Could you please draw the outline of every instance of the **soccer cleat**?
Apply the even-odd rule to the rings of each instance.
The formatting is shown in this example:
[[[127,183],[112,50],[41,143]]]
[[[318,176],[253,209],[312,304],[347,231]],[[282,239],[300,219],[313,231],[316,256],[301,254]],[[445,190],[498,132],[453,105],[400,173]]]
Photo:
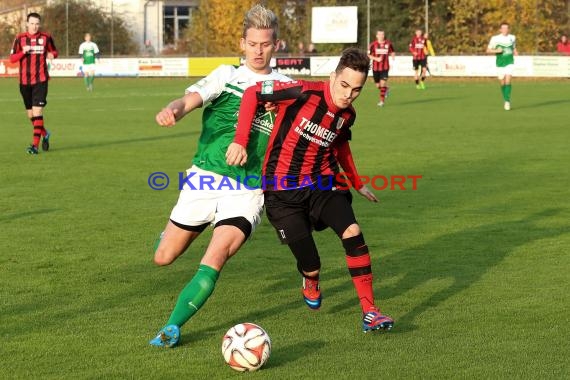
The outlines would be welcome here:
[[[394,322],[390,317],[381,314],[380,310],[376,307],[372,307],[363,315],[363,332],[366,333],[370,331],[380,330],[381,329],[387,331],[391,330],[393,326]]]
[[[305,302],[310,309],[317,310],[320,308],[322,299],[320,288],[318,280],[314,280],[303,276],[303,297]]]
[[[49,151],[49,147],[50,147],[49,143],[49,139],[51,135],[49,131],[46,130],[46,134],[42,139],[42,150],[45,151]]]
[[[149,341],[150,345],[158,347],[163,347],[172,348],[178,343],[180,335],[179,327],[175,325],[168,325],[159,331],[156,337]]]
[[[381,101],[377,104],[379,107],[383,107],[384,106],[384,102],[382,101]]]
[[[33,155],[38,155],[38,149],[34,145],[30,145],[26,150],[28,154]]]
[[[511,108],[510,102],[506,101],[504,104],[504,110],[509,111]]]
[[[416,90],[417,88],[418,90],[422,88],[421,87],[418,83],[416,86]]]
[[[426,87],[425,84],[422,80],[420,83],[420,87],[423,91]]]

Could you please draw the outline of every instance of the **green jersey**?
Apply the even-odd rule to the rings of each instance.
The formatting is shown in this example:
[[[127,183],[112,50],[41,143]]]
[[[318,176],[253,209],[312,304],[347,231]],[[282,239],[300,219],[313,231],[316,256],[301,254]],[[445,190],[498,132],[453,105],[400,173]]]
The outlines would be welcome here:
[[[501,48],[502,52],[496,54],[496,67],[504,67],[514,64],[514,51],[516,48],[516,39],[514,35],[509,34],[507,35],[500,34],[492,37],[489,43],[488,48],[492,49],[496,49]]]
[[[205,106],[202,118],[202,129],[198,144],[197,151],[193,159],[193,164],[202,169],[232,178],[251,187],[260,188],[262,167],[269,138],[274,124],[275,116],[273,112],[266,111],[261,105],[258,109],[252,127],[250,139],[247,149],[248,158],[245,166],[227,166],[225,155],[228,147],[235,137],[239,107],[245,89],[260,81],[269,80],[290,81],[291,79],[276,72],[264,75],[255,73],[245,66],[237,68],[229,65],[221,65],[206,77],[187,89],[186,93],[197,92],[201,97]]]
[[[79,56],[80,54],[83,60],[83,64],[87,65],[91,64],[95,64],[95,60],[98,53],[99,55],[99,50],[97,45],[94,42],[90,41],[89,42],[85,41],[80,45],[79,50]]]

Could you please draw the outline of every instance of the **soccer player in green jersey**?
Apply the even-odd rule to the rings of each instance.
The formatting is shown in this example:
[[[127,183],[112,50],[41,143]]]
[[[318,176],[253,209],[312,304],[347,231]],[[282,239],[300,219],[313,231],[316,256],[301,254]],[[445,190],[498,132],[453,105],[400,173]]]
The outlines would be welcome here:
[[[488,45],[486,52],[489,54],[495,54],[496,56],[497,75],[501,85],[501,90],[504,101],[504,109],[508,111],[511,109],[511,81],[514,68],[514,56],[518,54],[516,47],[516,37],[509,33],[509,23],[503,22],[500,27],[500,34],[493,36]]]
[[[82,60],[82,71],[84,76],[84,80],[86,87],[88,91],[92,91],[95,73],[95,66],[96,60],[98,60],[100,56],[100,52],[98,47],[96,43],[91,40],[91,35],[87,32],[84,37],[84,42],[80,44],[79,50],[79,54]]]
[[[190,112],[206,104],[202,118],[202,129],[192,167],[188,171],[179,199],[171,214],[155,253],[154,262],[158,265],[169,265],[181,255],[209,224],[214,226],[212,236],[195,275],[182,291],[166,324],[150,342],[152,346],[171,347],[178,343],[180,334],[179,330],[202,306],[212,293],[222,267],[240,248],[260,221],[264,201],[261,183],[261,166],[274,120],[274,113],[260,108],[254,117],[252,143],[248,146],[249,164],[239,167],[227,165],[225,155],[228,146],[234,139],[240,102],[245,89],[260,81],[271,80],[290,81],[288,77],[273,71],[270,66],[270,61],[277,43],[278,23],[274,13],[260,5],[256,5],[247,12],[244,19],[241,47],[245,54],[245,64],[238,68],[223,64],[207,76],[188,88],[184,96],[171,102],[155,116],[156,122],[161,126],[170,127]]]

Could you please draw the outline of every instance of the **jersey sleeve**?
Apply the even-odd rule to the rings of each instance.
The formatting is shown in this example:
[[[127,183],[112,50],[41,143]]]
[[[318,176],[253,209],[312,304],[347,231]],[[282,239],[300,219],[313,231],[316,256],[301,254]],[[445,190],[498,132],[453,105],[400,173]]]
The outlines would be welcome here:
[[[78,54],[81,55],[83,54],[84,48],[84,43],[81,43],[79,47]]]
[[[197,93],[201,96],[204,106],[219,96],[222,92],[226,84],[231,77],[236,68],[230,65],[221,65],[208,75],[189,87],[185,91],[186,94],[193,92]]]
[[[396,53],[395,52],[395,51],[392,43],[390,41],[388,54]]]
[[[97,44],[94,43],[93,45],[94,47],[94,54],[96,54],[96,55],[100,53],[100,51]]]
[[[53,54],[54,58],[57,58],[58,56],[58,52],[55,46],[55,44],[51,35],[48,35],[46,44],[47,52],[49,52]]]
[[[268,80],[266,81],[258,82],[253,86],[250,87],[244,92],[239,110],[237,127],[234,142],[246,147],[249,140],[249,135],[258,105],[268,102],[279,104],[290,100],[297,99],[308,85],[308,82],[302,81],[281,82],[281,81]]]
[[[496,40],[494,36],[490,39],[490,41],[488,45],[488,49],[495,49],[496,47]]]
[[[368,53],[371,55],[375,55],[374,42],[370,44],[368,48]]]
[[[20,42],[19,36],[17,36],[14,41],[11,51],[10,57],[10,61],[13,63],[20,61],[24,56],[25,54],[22,49]]]
[[[350,181],[352,185],[356,190],[360,190],[363,186],[363,184],[356,168],[350,147],[348,140],[345,140],[335,145],[334,153],[337,160],[341,166]]]

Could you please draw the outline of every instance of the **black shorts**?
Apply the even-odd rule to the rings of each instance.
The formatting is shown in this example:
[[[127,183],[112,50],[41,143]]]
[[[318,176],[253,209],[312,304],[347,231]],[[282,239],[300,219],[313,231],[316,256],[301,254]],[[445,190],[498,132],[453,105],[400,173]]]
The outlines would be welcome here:
[[[29,110],[33,107],[44,107],[47,105],[48,81],[44,81],[33,85],[24,85],[20,84],[20,92],[22,96],[24,103],[26,109]]]
[[[374,82],[379,84],[380,80],[387,80],[389,76],[389,71],[387,70],[384,70],[380,71],[373,71],[373,74]]]
[[[313,230],[320,231],[330,226],[321,220],[321,215],[327,204],[333,208],[340,204],[339,211],[335,210],[335,224],[340,225],[339,229],[345,229],[356,221],[351,205],[352,195],[349,190],[323,190],[306,187],[301,189],[274,191],[268,191],[264,192],[266,212],[268,219],[276,230],[278,237],[283,244],[293,243],[310,235]]]
[[[421,66],[422,68],[426,68],[427,66],[427,58],[423,58],[425,59],[420,59],[418,60],[414,59],[413,62],[413,66],[414,70],[416,70]]]

